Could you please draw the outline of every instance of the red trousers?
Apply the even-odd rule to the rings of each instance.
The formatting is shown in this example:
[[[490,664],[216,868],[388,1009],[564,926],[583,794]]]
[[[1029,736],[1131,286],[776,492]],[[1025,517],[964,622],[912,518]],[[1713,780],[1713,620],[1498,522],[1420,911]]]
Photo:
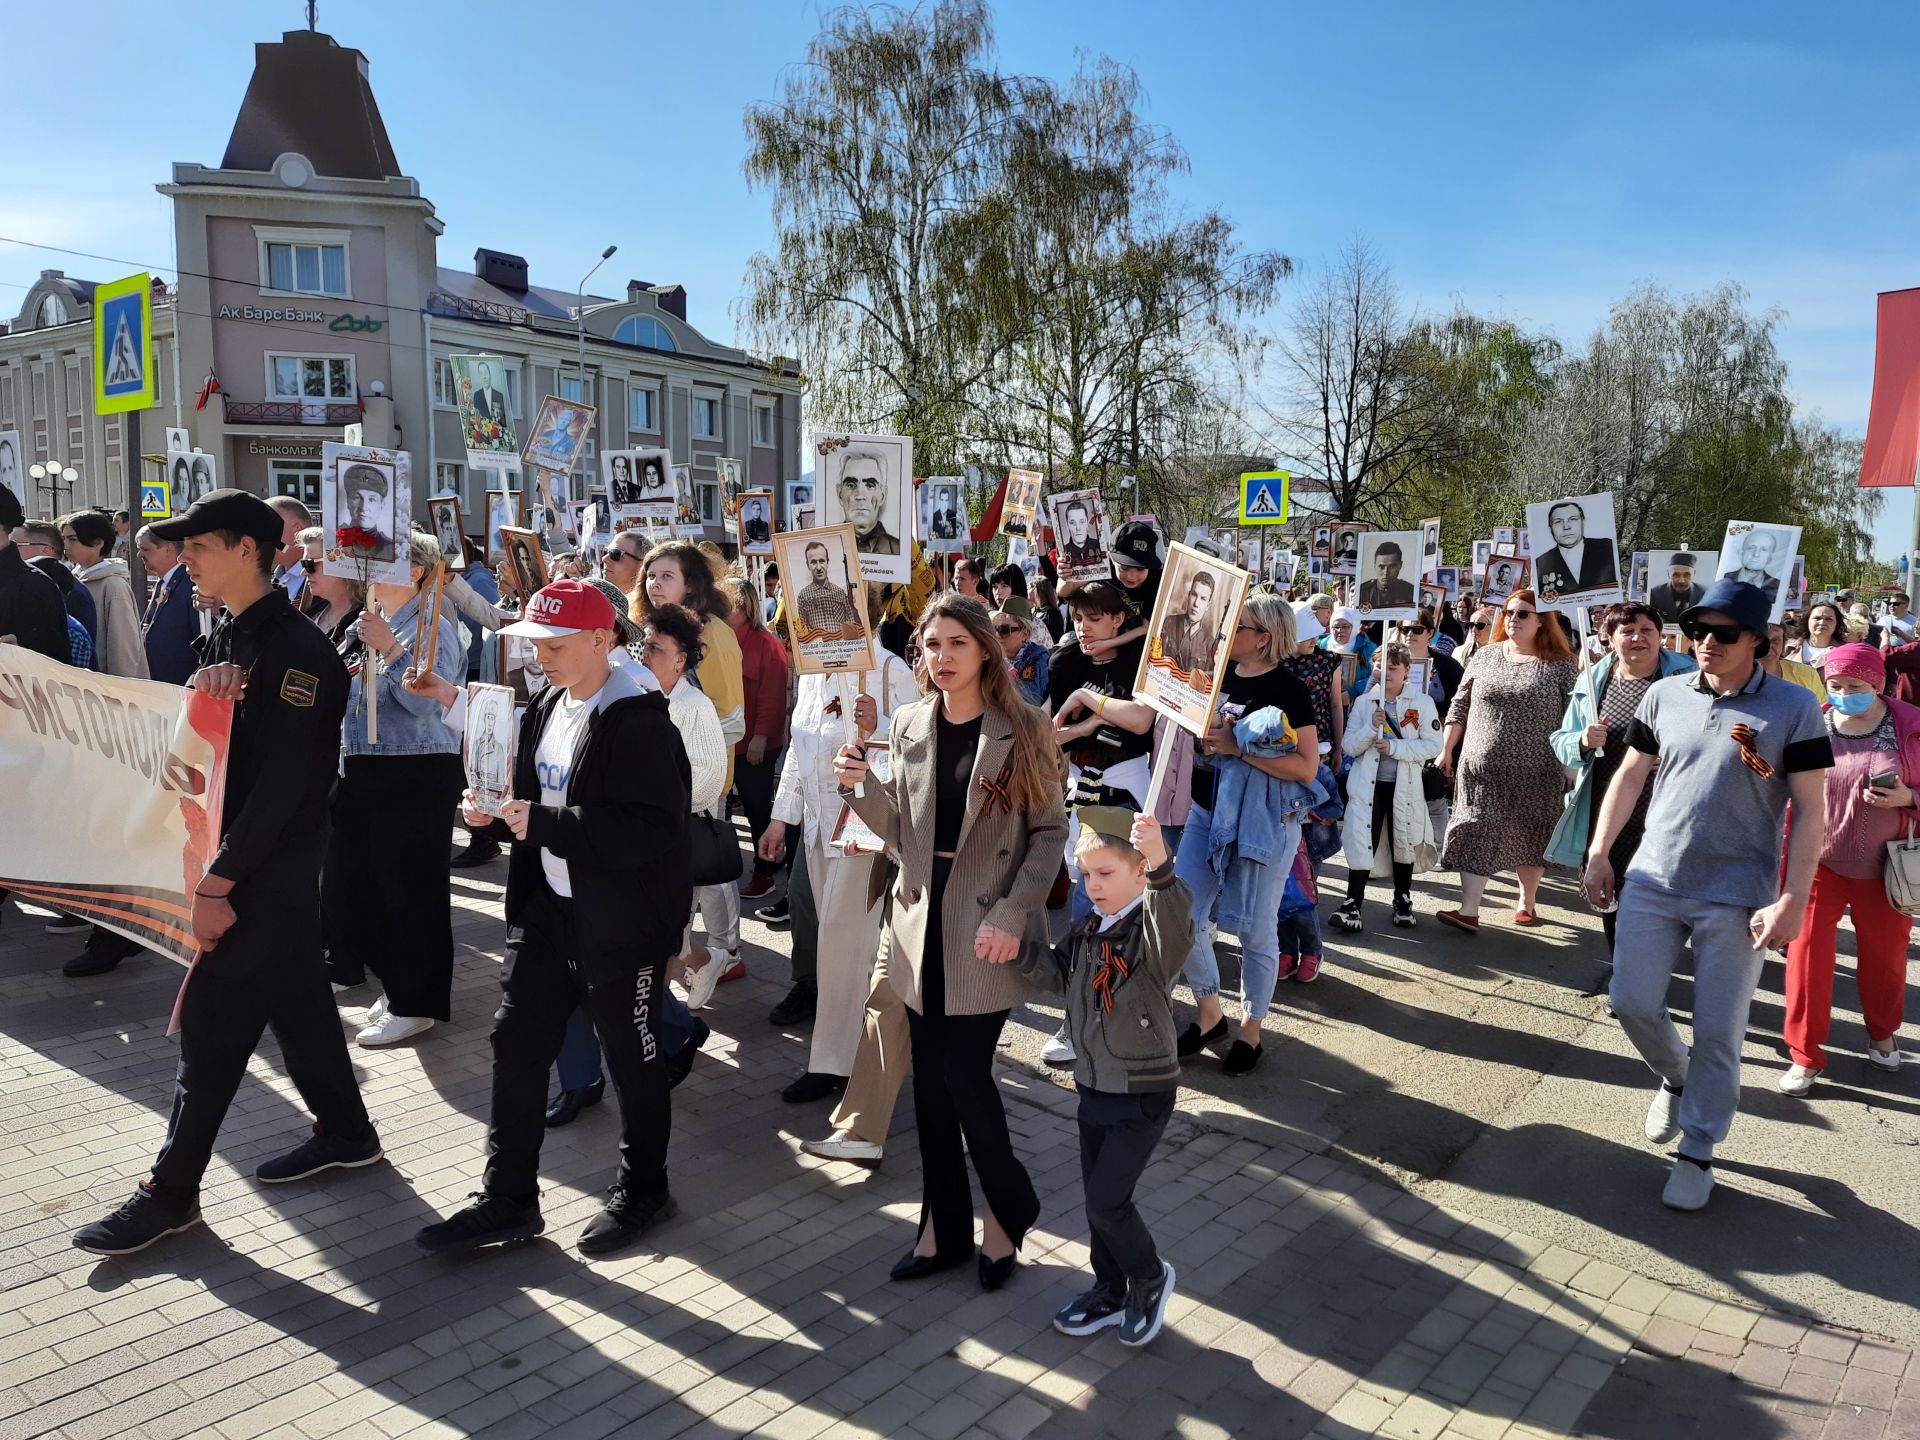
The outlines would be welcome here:
[[[1836,958],[1836,930],[1843,915],[1851,908],[1857,943],[1856,979],[1865,1026],[1871,1041],[1885,1041],[1896,1034],[1902,1023],[1911,918],[1888,903],[1882,878],[1852,879],[1820,866],[1816,870],[1806,914],[1798,937],[1787,947],[1784,1037],[1795,1063],[1815,1070],[1825,1068],[1824,1044],[1830,1029]]]

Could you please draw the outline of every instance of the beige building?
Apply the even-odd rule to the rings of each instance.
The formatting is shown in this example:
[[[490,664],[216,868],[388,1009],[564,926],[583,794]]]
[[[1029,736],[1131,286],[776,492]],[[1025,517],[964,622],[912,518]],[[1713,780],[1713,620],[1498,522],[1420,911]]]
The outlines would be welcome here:
[[[172,200],[180,281],[172,291],[156,286],[154,333],[161,385],[158,408],[143,413],[142,449],[151,457],[164,449],[164,426],[184,425],[194,446],[218,457],[221,483],[318,502],[320,445],[360,422],[369,439],[411,452],[416,494],[459,493],[468,533],[478,533],[486,489],[499,487],[501,472],[467,465],[448,360],[459,353],[493,355],[520,435],[545,394],[592,401],[600,413],[585,465],[596,488],[600,449],[664,446],[693,469],[712,538],[721,539],[717,461],[737,459],[748,488],[783,489],[801,475],[799,377],[704,336],[687,323],[683,288],[629,280],[623,298],[580,294],[533,284],[523,258],[482,248],[468,269],[440,268],[436,244],[444,227],[417,180],[402,174],[381,120],[364,55],[316,32],[296,31],[257,46],[254,73],[219,166],[179,163],[158,190]],[[49,514],[89,503],[124,508],[130,485],[120,419],[92,414],[90,283],[47,271],[0,340],[0,432],[19,431],[21,490],[29,510]],[[76,481],[38,487],[24,472],[37,459],[77,470]],[[194,401],[211,374],[219,389],[198,411]]]

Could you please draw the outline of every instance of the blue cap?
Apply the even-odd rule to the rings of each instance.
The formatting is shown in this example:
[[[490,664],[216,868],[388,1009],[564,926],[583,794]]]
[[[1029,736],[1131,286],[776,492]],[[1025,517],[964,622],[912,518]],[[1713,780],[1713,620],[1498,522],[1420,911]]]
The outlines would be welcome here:
[[[1759,637],[1763,642],[1767,639],[1772,607],[1765,593],[1752,584],[1722,577],[1707,589],[1699,602],[1685,611],[1681,617],[1682,621],[1691,620],[1704,611],[1712,610],[1725,614],[1742,627]]]

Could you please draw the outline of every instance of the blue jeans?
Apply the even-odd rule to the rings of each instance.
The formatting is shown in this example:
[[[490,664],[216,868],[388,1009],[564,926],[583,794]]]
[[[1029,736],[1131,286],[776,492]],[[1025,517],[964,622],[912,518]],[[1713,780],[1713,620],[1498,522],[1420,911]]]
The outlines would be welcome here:
[[[599,1043],[584,1007],[576,1007],[569,1020],[556,1064],[559,1085],[562,1090],[584,1089],[601,1080],[603,1075]],[[660,1041],[665,1055],[676,1055],[693,1038],[694,1022],[684,1002],[668,987],[663,987],[665,994],[658,1007]]]
[[[1242,983],[1247,1016],[1256,1019],[1264,1018],[1271,1004],[1278,977],[1278,906],[1299,840],[1298,824],[1285,825],[1274,853],[1285,858],[1284,863],[1263,865],[1236,857],[1231,866],[1252,866],[1256,874],[1256,891],[1249,906],[1252,922],[1239,936],[1242,955]],[[1225,878],[1212,870],[1207,858],[1211,821],[1210,812],[1195,804],[1183,829],[1175,866],[1177,875],[1193,894],[1193,944],[1182,971],[1196,999],[1218,995],[1220,987],[1218,963],[1210,937],[1211,917]]]
[[[1281,918],[1278,923],[1278,948],[1283,953],[1298,956],[1321,953],[1320,929],[1317,914],[1317,908],[1309,906]]]

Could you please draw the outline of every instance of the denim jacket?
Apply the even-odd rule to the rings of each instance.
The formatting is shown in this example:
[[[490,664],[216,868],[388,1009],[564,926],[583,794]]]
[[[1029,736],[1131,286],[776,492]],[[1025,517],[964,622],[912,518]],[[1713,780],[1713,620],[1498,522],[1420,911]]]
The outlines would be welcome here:
[[[363,651],[360,670],[352,677],[343,729],[344,756],[458,754],[463,737],[442,723],[442,707],[436,699],[406,691],[400,681],[414,659],[421,596],[417,594],[388,620],[404,652],[383,668],[369,652]],[[433,671],[458,686],[465,683],[467,655],[460,645],[457,627],[443,596]],[[371,674],[377,687],[378,744],[368,744],[365,686]]]
[[[1307,782],[1277,779],[1249,764],[1230,762],[1216,765],[1214,805],[1209,822],[1208,864],[1225,876],[1218,902],[1218,924],[1238,934],[1239,922],[1249,918],[1254,896],[1262,892],[1248,865],[1290,867],[1302,823],[1308,811],[1328,797],[1328,789],[1318,778]],[[1241,719],[1233,729],[1242,753],[1265,759],[1292,753],[1296,749],[1283,712],[1268,706]]]
[[[1547,862],[1580,870],[1585,865],[1592,819],[1593,754],[1582,750],[1580,741],[1588,724],[1595,721],[1618,659],[1610,652],[1590,668],[1583,667],[1570,695],[1560,728],[1549,739],[1557,758],[1572,774],[1575,782],[1563,798],[1563,812],[1544,851]],[[1663,648],[1659,652],[1657,678],[1698,670],[1697,662],[1690,656]],[[1589,690],[1589,677],[1593,680],[1598,699]]]

